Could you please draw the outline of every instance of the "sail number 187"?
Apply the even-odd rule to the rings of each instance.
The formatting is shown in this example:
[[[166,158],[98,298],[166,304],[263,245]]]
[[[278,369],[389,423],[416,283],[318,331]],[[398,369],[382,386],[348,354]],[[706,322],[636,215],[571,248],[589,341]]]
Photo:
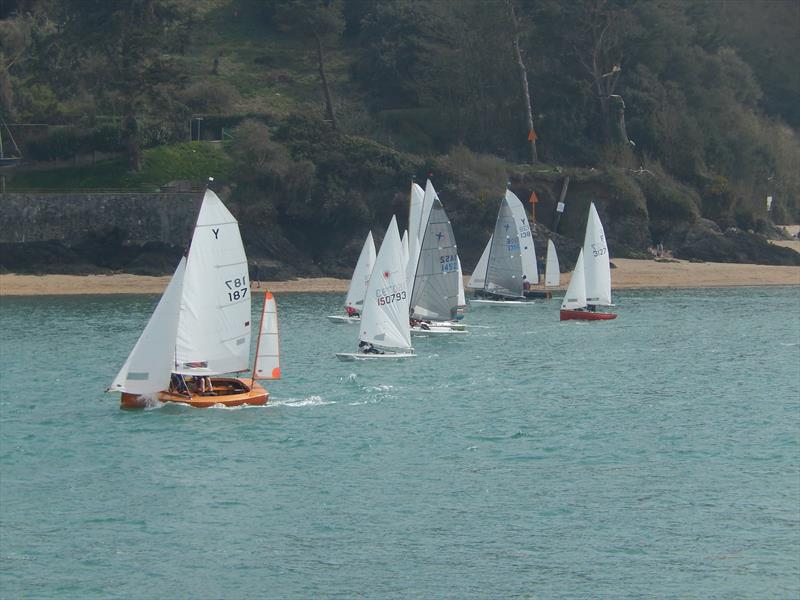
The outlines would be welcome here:
[[[248,289],[247,276],[242,276],[229,280],[224,281],[228,290],[229,302],[237,301],[242,299],[246,296]]]

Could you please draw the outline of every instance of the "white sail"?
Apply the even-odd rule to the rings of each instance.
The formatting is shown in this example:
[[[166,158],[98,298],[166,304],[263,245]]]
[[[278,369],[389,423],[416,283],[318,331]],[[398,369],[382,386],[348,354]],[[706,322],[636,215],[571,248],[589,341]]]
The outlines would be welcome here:
[[[572,310],[585,308],[587,304],[586,295],[586,289],[584,267],[584,255],[583,250],[581,250],[574,269],[565,295],[561,307],[562,310]]]
[[[594,204],[591,202],[583,248],[585,259],[586,299],[588,304],[595,305],[611,305],[611,279],[609,254],[603,228]]]
[[[490,237],[476,266],[472,273],[467,285],[471,289],[483,289],[485,285],[488,262],[493,236]]]
[[[458,264],[457,249],[451,224],[438,197],[434,195],[431,205],[424,216],[425,224],[421,238],[421,247],[414,270],[415,275],[411,297],[411,314],[413,318],[443,321],[455,319],[458,305]]]
[[[253,379],[277,379],[281,378],[277,310],[276,302],[271,292],[266,290],[262,310],[260,329],[256,347],[256,352],[253,375]]]
[[[421,203],[413,223],[411,221],[411,210],[409,223],[407,253],[408,257],[406,274],[408,289],[413,290],[416,271],[423,242],[423,237],[434,202],[439,200],[430,180],[427,180],[425,189],[422,193]],[[418,201],[421,188],[415,182],[412,186],[412,205]]]
[[[521,260],[522,264],[522,273],[532,285],[539,283],[539,277],[534,242],[531,228],[523,205],[519,198],[510,190],[506,190],[506,199],[511,210],[514,216],[517,233],[519,239]]]
[[[389,349],[411,350],[409,318],[409,306],[410,294],[407,288],[402,252],[402,245],[395,217],[393,217],[379,250],[367,290],[360,326],[359,340]]]
[[[516,218],[511,208],[508,195],[502,201],[499,210],[494,233],[491,243],[485,284],[484,289],[488,292],[507,297],[519,298],[523,297],[522,260]]]
[[[210,375],[248,370],[251,330],[251,305],[247,262],[237,222],[213,191],[206,190],[191,243],[184,280],[180,319],[175,350],[175,371],[184,374]]]
[[[152,394],[168,387],[174,360],[174,343],[177,332],[182,288],[186,266],[186,258],[182,258],[171,280],[138,340],[123,366],[108,390],[125,392],[133,394]]]
[[[404,269],[407,275],[411,268],[410,265],[410,258],[408,236],[409,238],[408,230],[405,230],[402,237],[401,242],[401,251]]]
[[[345,306],[356,310],[360,313],[362,309],[366,290],[375,260],[376,252],[372,234],[370,230],[367,236],[363,246],[351,279],[345,302]]]
[[[457,255],[458,273],[458,306],[462,307],[466,306],[465,288],[464,283],[463,276],[463,272],[461,266],[460,259]]]
[[[560,286],[560,267],[555,246],[552,240],[548,240],[548,246],[546,262],[545,277],[545,286],[548,287]]]
[[[425,192],[416,182],[412,182],[411,187],[409,210],[408,228],[409,236],[408,240],[410,249],[416,248],[419,238],[421,225]]]

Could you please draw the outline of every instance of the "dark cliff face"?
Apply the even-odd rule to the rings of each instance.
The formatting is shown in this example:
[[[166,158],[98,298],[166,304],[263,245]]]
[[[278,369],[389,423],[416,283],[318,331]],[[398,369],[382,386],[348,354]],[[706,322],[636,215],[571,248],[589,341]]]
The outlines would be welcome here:
[[[554,239],[563,272],[573,269],[582,241],[590,203],[594,201],[603,223],[612,257],[648,258],[647,248],[660,243],[678,259],[781,265],[800,265],[800,253],[768,243],[766,236],[734,228],[721,229],[716,223],[699,217],[698,196],[686,188],[662,186],[657,179],[589,170],[571,175],[563,214],[556,211],[566,175],[557,170],[522,167],[511,175],[511,188],[526,205],[533,191],[538,199],[534,232],[537,255],[545,256],[548,238]],[[79,273],[124,272],[153,275],[171,274],[189,241],[202,194],[3,194],[0,215],[0,271],[24,273]],[[371,207],[359,223],[348,227],[332,221],[316,226],[294,216],[290,208],[277,210],[269,197],[255,203],[226,197],[226,204],[239,221],[253,277],[264,280],[325,276],[349,278],[369,228],[379,244],[391,214],[397,214],[402,229],[407,218],[407,194],[394,190],[360,190],[353,181],[354,194],[375,195],[365,206]],[[442,166],[435,185],[454,227],[464,273],[471,273],[492,231],[505,174],[482,180],[472,173],[461,175]]]

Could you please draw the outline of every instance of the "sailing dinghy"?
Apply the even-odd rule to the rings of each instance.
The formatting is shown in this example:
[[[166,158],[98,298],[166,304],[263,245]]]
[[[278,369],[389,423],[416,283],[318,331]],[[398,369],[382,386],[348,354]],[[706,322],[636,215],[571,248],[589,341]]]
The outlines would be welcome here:
[[[578,260],[560,310],[560,320],[608,320],[616,318],[616,314],[596,311],[596,306],[613,306],[611,299],[611,279],[609,253],[602,224],[594,204],[591,202],[584,241]]]
[[[183,257],[155,310],[128,358],[108,390],[121,392],[121,408],[143,408],[153,402],[175,402],[198,407],[252,405],[264,405],[270,394],[256,381],[280,378],[276,304],[271,292],[265,293],[256,355],[250,378],[241,378],[231,374],[250,371],[251,307],[247,262],[237,222],[213,191],[206,189],[187,255]]]
[[[441,202],[431,183],[428,179],[424,195],[418,229],[412,226],[409,232],[409,245],[410,251],[407,275],[408,284],[411,289],[410,311],[411,335],[465,334],[466,330],[463,325],[457,322],[459,310],[460,272],[457,249],[452,227]],[[410,213],[410,221],[415,224],[414,213]]]
[[[511,190],[507,190],[499,208],[494,232],[489,241],[468,285],[475,289],[476,299],[471,300],[472,305],[519,306],[533,303],[525,294],[524,281],[538,283],[538,275],[531,231],[521,201]],[[477,286],[482,282],[482,287]]]
[[[358,339],[359,345],[358,351],[349,353],[337,353],[336,357],[343,361],[382,360],[410,358],[415,357],[410,338],[409,313],[409,296],[401,241],[395,216],[390,223],[376,259],[366,292]]]
[[[337,323],[358,323],[361,319],[360,315],[363,308],[364,297],[375,260],[376,252],[372,234],[370,230],[363,246],[351,279],[345,302],[346,315],[329,315],[328,319]]]

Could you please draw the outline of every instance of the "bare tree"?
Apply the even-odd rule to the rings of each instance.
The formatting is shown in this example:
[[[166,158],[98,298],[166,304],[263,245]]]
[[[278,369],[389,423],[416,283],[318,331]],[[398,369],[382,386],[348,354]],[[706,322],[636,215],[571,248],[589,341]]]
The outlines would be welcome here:
[[[514,8],[513,0],[506,0],[508,14],[511,22],[512,38],[512,44],[520,74],[520,78],[526,112],[528,131],[528,139],[530,143],[530,159],[532,164],[538,163],[538,156],[536,144],[536,135],[533,120],[532,103],[526,69],[522,56],[519,43],[519,29],[518,22]]]

